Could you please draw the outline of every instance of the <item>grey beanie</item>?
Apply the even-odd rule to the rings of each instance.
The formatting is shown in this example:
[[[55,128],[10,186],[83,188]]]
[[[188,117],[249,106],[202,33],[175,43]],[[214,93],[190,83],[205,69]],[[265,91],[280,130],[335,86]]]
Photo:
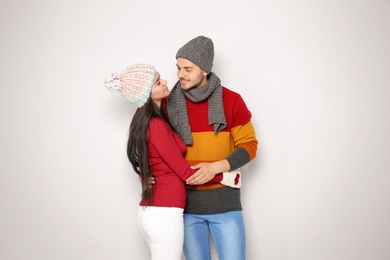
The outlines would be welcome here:
[[[214,47],[213,43],[211,39],[204,36],[199,36],[191,40],[178,50],[176,55],[176,59],[178,58],[182,58],[186,59],[190,61],[199,67],[203,70],[208,74],[210,73],[213,65],[214,53]]]

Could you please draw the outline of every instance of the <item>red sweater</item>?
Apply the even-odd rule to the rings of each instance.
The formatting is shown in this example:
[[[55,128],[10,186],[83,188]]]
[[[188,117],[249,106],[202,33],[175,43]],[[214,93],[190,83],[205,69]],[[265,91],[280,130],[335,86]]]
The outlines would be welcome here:
[[[186,197],[185,180],[197,171],[190,168],[189,164],[184,159],[184,155],[186,151],[186,145],[178,135],[173,131],[169,125],[159,118],[153,118],[150,122],[148,136],[147,134],[148,143],[149,164],[153,175],[156,181],[153,192],[153,198],[151,206],[174,207],[185,208]],[[218,174],[211,182],[218,182],[222,180],[222,174]],[[148,204],[147,200],[141,198],[140,206],[147,206]]]

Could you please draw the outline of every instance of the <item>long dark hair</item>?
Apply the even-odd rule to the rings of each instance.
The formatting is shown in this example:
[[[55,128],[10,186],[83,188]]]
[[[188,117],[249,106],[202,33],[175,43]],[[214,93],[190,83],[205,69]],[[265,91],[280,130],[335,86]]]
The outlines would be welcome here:
[[[149,125],[152,118],[156,117],[160,118],[169,124],[166,113],[164,108],[166,103],[164,98],[161,103],[161,108],[149,97],[145,105],[137,109],[132,119],[129,130],[129,135],[127,147],[127,156],[135,172],[141,177],[142,191],[142,198],[147,199],[149,205],[152,203],[153,193],[153,185],[149,185],[149,178],[153,176],[148,161],[148,142],[147,137],[149,130]]]

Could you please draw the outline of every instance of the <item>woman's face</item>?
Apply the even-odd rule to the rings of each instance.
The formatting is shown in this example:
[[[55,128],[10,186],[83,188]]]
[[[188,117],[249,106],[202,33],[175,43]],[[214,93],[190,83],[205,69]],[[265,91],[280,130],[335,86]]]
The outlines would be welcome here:
[[[167,81],[161,78],[160,79],[160,75],[157,71],[154,78],[154,83],[151,90],[151,97],[155,103],[159,106],[161,105],[161,100],[167,96],[168,96],[170,92],[166,84],[167,84]]]

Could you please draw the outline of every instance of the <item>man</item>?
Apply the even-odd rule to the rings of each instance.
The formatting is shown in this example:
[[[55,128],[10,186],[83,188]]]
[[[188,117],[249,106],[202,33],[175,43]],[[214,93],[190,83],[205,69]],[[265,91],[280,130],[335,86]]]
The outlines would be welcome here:
[[[223,186],[222,184],[207,184],[206,182],[212,179],[216,173],[238,169],[255,158],[258,144],[253,126],[250,120],[251,114],[241,96],[221,85],[221,80],[212,70],[214,55],[214,46],[211,39],[203,36],[199,36],[191,40],[178,50],[176,55],[177,63],[177,75],[179,79],[171,91],[167,104],[168,115],[172,125],[186,143],[187,147],[185,158],[188,163],[199,169],[197,173],[187,180],[187,198],[184,219],[185,228],[184,251],[187,260],[194,260],[211,259],[210,246],[210,232],[213,238],[220,260],[245,260],[245,234],[240,197],[240,189]]]

